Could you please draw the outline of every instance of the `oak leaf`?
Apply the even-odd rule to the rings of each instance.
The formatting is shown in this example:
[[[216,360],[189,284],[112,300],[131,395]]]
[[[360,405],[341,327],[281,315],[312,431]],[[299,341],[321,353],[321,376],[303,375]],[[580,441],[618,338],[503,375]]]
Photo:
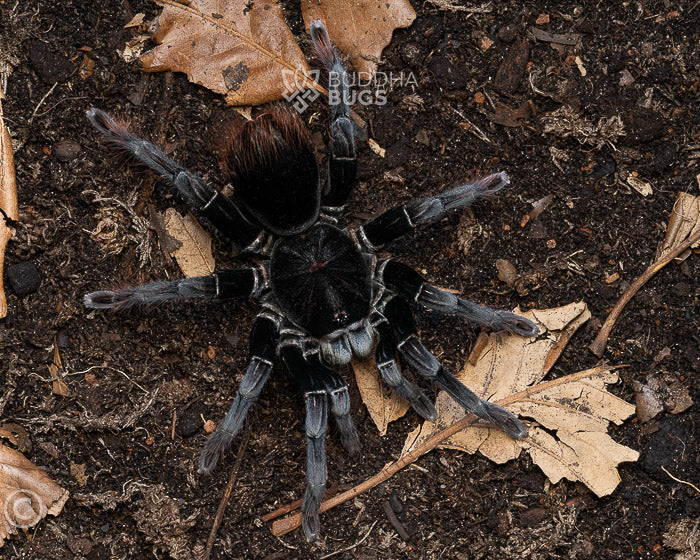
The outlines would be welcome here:
[[[225,94],[227,102],[234,105],[256,105],[281,98],[286,94],[292,94],[290,83],[303,89],[318,86],[311,76],[309,67],[290,30],[285,23],[281,6],[273,0],[193,0],[188,2],[173,0],[154,0],[164,8],[158,20],[159,26],[154,38],[158,46],[144,54],[140,60],[145,71],[171,70],[185,72],[191,81],[218,93]]]
[[[529,311],[521,314],[541,325],[540,334],[535,341],[504,333],[493,333],[475,364],[467,363],[457,375],[458,379],[478,394],[507,408],[519,417],[532,419],[528,437],[522,441],[514,440],[498,429],[480,424],[474,424],[449,438],[440,446],[472,453],[478,451],[498,464],[517,458],[522,449],[526,451],[552,482],[565,478],[581,481],[599,496],[610,494],[620,481],[616,467],[620,462],[634,461],[639,457],[637,452],[613,441],[606,433],[610,421],[618,424],[634,413],[634,406],[608,392],[605,385],[618,381],[618,377],[612,366],[601,366],[548,381],[541,381],[552,367],[575,332],[590,316],[586,303],[580,302],[554,309]],[[408,436],[402,454],[407,454],[437,433],[447,428],[464,417],[464,411],[442,391],[435,400],[439,418],[434,422],[426,422]]]
[[[191,214],[181,215],[172,207],[165,211],[164,224],[168,235],[178,241],[180,245],[171,252],[186,277],[206,276],[213,273],[215,268],[215,262],[212,252],[212,239]]]
[[[18,529],[33,527],[48,514],[55,516],[59,514],[70,494],[58,485],[45,473],[33,464],[17,451],[4,445],[0,445],[0,547],[4,544],[5,538],[16,533]]]
[[[394,29],[409,27],[417,15],[408,0],[393,0],[389,2],[377,2],[338,0],[301,0],[302,15],[307,29],[313,21],[320,19],[324,24],[331,38],[342,52],[348,56],[357,72],[361,74],[363,80],[373,76],[376,71],[383,49],[390,43]]]
[[[352,367],[355,375],[357,386],[363,401],[373,421],[377,427],[381,436],[386,434],[389,423],[404,416],[408,410],[409,406],[407,401],[398,395],[382,380],[374,358],[368,358],[363,360],[358,359],[352,360]]]

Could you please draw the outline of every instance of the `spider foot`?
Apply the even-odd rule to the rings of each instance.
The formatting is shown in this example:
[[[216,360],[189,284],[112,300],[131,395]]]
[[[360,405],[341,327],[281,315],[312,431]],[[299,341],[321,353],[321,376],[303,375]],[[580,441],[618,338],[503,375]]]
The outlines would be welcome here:
[[[511,312],[505,311],[495,311],[493,320],[490,326],[498,330],[503,330],[525,337],[536,337],[539,333],[539,328],[537,324],[526,318]]]

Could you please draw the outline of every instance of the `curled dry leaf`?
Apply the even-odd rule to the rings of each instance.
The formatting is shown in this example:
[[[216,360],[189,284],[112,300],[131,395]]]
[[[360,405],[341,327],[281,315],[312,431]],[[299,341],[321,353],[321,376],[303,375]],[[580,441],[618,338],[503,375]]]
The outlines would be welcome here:
[[[179,242],[180,246],[171,252],[186,277],[202,276],[212,274],[215,267],[215,261],[212,255],[212,242],[210,237],[190,213],[182,217],[173,207],[166,210],[164,223],[168,234]]]
[[[643,285],[670,262],[675,259],[683,260],[690,252],[690,248],[696,248],[700,246],[700,197],[694,196],[687,193],[680,193],[677,198],[669,220],[666,236],[654,262],[637,278],[629,286],[614,306],[593,342],[588,346],[596,356],[600,357],[604,354],[608,338],[617,319],[626,305]]]
[[[153,39],[160,45],[145,54],[140,58],[143,69],[147,71],[173,70],[186,73],[191,81],[218,93],[224,94],[231,105],[256,105],[275,100],[301,89],[314,87],[323,90],[311,77],[309,67],[290,30],[285,23],[281,6],[273,0],[257,0],[253,3],[246,0],[154,0],[164,8],[158,20],[159,28]]]
[[[352,366],[361,397],[373,421],[377,427],[381,436],[385,435],[389,423],[404,416],[409,408],[407,401],[398,395],[383,382],[374,358],[369,358],[362,360],[356,359],[352,361]]]
[[[669,221],[664,241],[657,258],[665,256],[691,236],[696,235],[700,228],[700,196],[694,196],[688,193],[679,193],[675,202]],[[675,258],[678,262],[686,259],[690,253],[690,248]],[[696,240],[690,247],[695,248],[700,247],[700,240]]]
[[[326,27],[330,37],[344,54],[349,57],[354,67],[361,75],[363,80],[370,78],[376,71],[383,49],[390,43],[394,29],[409,27],[417,15],[408,0],[394,0],[390,2],[367,2],[363,0],[301,0],[302,15],[307,29],[313,21],[320,19]]]
[[[503,333],[493,333],[475,364],[467,363],[456,377],[478,394],[483,395],[507,408],[520,417],[534,420],[529,429],[529,437],[522,441],[515,441],[499,430],[483,425],[475,424],[447,439],[441,446],[473,453],[478,451],[495,462],[502,463],[517,457],[524,448],[553,483],[565,478],[581,481],[599,496],[610,494],[620,481],[616,468],[619,463],[638,459],[638,452],[614,442],[606,433],[610,421],[619,424],[634,412],[634,406],[608,392],[604,386],[619,380],[612,366],[602,366],[545,382],[541,381],[558,358],[573,334],[591,316],[584,302],[579,302],[555,309],[530,311],[522,315],[540,324],[542,333],[535,341]],[[408,436],[402,455],[407,454],[437,433],[449,427],[464,417],[464,411],[442,391],[436,401],[438,416],[437,422],[426,422]]]
[[[18,528],[23,529],[33,527],[48,514],[55,516],[60,513],[69,496],[68,492],[59,486],[45,473],[29,461],[20,453],[4,445],[0,445],[0,546],[2,546],[6,537],[16,533]]]
[[[7,307],[3,283],[3,269],[5,249],[14,232],[7,222],[8,218],[15,221],[19,220],[14,163],[10,133],[4,122],[2,107],[2,94],[0,90],[0,319],[5,317],[7,313]]]

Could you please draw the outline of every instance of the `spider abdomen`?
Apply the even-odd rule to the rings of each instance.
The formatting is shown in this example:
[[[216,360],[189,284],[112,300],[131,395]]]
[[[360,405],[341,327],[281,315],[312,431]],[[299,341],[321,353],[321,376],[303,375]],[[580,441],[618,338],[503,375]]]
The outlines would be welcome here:
[[[369,316],[371,299],[371,275],[370,270],[362,254],[348,234],[333,226],[326,224],[317,224],[303,234],[280,239],[272,251],[270,262],[270,286],[279,306],[291,321],[315,338],[321,339],[365,320]]]

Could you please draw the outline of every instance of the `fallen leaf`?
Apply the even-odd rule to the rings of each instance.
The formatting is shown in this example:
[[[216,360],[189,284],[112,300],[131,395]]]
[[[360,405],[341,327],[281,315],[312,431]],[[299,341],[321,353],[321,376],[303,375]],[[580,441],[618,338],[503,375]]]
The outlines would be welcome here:
[[[663,244],[657,256],[657,260],[670,252],[688,238],[696,233],[700,228],[700,196],[694,196],[688,193],[679,193],[670,216],[666,234]],[[690,253],[690,248],[674,259],[679,262],[687,258]],[[691,245],[692,248],[700,247],[700,239]]]
[[[17,221],[19,219],[16,186],[15,172],[11,139],[8,128],[5,126],[2,105],[3,94],[0,90],[0,320],[8,314],[3,282],[4,255],[7,244],[14,233],[14,231],[7,222],[7,218]]]
[[[519,313],[541,325],[540,334],[535,341],[505,333],[489,334],[489,343],[475,364],[467,363],[456,377],[474,391],[505,407],[518,416],[534,420],[529,429],[529,436],[523,441],[513,440],[501,431],[485,425],[475,424],[449,438],[441,446],[473,453],[478,451],[495,462],[502,463],[516,458],[524,448],[553,483],[565,478],[581,481],[599,496],[610,494],[620,481],[616,467],[620,462],[637,460],[639,453],[613,441],[606,433],[610,421],[619,424],[634,412],[634,406],[608,392],[604,386],[619,380],[612,366],[601,366],[545,382],[541,381],[552,367],[575,332],[590,316],[586,303],[580,302],[557,308]],[[435,400],[439,418],[434,422],[426,422],[408,436],[401,455],[406,455],[436,434],[464,418],[464,410],[442,391]]]
[[[383,49],[390,43],[394,29],[409,27],[417,15],[408,0],[394,0],[390,2],[367,2],[363,0],[301,0],[302,15],[307,29],[313,21],[320,19],[325,25],[330,37],[340,50],[348,56],[357,72],[361,74],[363,80],[369,79],[376,71]]]
[[[159,26],[154,38],[158,46],[140,57],[142,68],[147,71],[173,70],[186,73],[190,81],[224,95],[231,105],[257,105],[289,95],[300,89],[313,88],[323,90],[311,76],[309,67],[290,30],[285,23],[281,6],[273,0],[231,0],[224,2],[220,0],[154,0],[164,7],[158,21]]]
[[[186,277],[192,277],[213,274],[215,266],[215,261],[212,255],[211,238],[190,213],[182,217],[174,208],[168,208],[165,213],[165,227],[169,235],[181,243],[179,247],[171,252]]]
[[[66,397],[71,395],[70,390],[65,382],[63,378],[63,366],[55,339],[54,340],[54,344],[53,363],[48,366],[49,371],[52,379],[52,392],[55,394]]]
[[[33,527],[48,514],[55,516],[60,513],[69,496],[68,492],[59,486],[45,473],[24,457],[21,453],[3,445],[0,446],[0,548],[4,543],[5,538],[16,533],[18,528],[23,529]]]
[[[361,397],[373,421],[377,427],[381,436],[386,434],[388,424],[404,416],[409,408],[408,402],[398,395],[385,384],[382,379],[374,358],[368,358],[363,360],[358,359],[352,360],[352,366]]]

